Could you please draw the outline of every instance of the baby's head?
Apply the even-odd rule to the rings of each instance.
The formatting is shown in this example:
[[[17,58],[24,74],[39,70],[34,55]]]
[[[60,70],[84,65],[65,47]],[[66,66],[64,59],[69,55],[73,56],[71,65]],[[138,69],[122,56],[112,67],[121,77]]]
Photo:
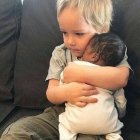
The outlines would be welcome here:
[[[110,0],[57,0],[57,16],[59,16],[64,9],[70,7],[78,9],[81,14],[85,20],[87,24],[91,25],[98,33],[101,33],[108,32],[110,28],[110,26],[112,19],[112,1]]]
[[[115,66],[119,64],[123,59],[124,55],[125,55],[126,47],[122,40],[116,35],[112,33],[104,33],[100,34],[95,34],[91,39],[84,54],[83,55],[82,60],[92,62],[92,63],[104,66]]]

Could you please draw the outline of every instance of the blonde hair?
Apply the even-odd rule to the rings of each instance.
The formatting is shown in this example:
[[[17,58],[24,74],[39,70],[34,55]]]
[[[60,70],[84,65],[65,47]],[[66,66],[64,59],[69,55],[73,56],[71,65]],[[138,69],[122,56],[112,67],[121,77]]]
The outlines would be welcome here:
[[[77,8],[80,11],[86,22],[88,24],[95,28],[97,32],[101,33],[109,31],[112,19],[112,14],[113,10],[112,5],[112,1],[110,0],[57,0],[57,16],[59,16],[63,10],[64,8],[69,7]]]

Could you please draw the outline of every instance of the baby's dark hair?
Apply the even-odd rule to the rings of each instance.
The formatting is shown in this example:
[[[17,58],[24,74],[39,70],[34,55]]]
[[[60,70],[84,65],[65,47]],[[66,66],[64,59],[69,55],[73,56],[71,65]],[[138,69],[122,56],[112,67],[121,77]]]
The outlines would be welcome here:
[[[90,43],[90,45],[93,51],[94,52],[99,56],[98,60],[102,60],[105,66],[115,66],[117,65],[122,61],[125,54],[126,47],[122,40],[116,35],[112,33],[103,33],[101,34],[95,34],[91,40]]]

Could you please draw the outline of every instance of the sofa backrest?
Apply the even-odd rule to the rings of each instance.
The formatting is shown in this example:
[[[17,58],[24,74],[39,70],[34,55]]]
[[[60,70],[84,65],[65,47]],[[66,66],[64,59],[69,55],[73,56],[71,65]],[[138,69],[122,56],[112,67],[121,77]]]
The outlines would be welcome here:
[[[21,24],[20,33],[20,37],[17,44],[20,14],[21,10],[21,5],[20,0],[1,0],[0,3],[2,8],[0,8],[0,101],[9,100],[14,99],[14,104],[18,106],[33,108],[44,108],[50,105],[46,98],[45,93],[47,86],[47,82],[45,82],[45,77],[46,79],[50,59],[52,51],[54,47],[62,43],[62,35],[59,30],[58,25],[56,18],[56,11],[55,4],[56,0],[24,0],[22,11]],[[140,88],[140,40],[139,36],[140,32],[140,15],[139,11],[140,7],[140,0],[113,0],[114,8],[114,17],[112,25],[111,30],[122,38],[126,44],[128,48],[128,60],[134,71],[134,76],[130,79],[127,87],[126,88],[126,94],[128,101],[128,106],[135,108],[140,108],[140,96],[139,92]]]
[[[24,0],[22,12],[21,28],[20,37],[18,43],[17,53],[16,60],[15,68],[14,85],[15,94],[14,99],[14,103],[18,106],[34,108],[43,108],[49,105],[50,105],[46,98],[45,93],[47,86],[47,82],[45,82],[45,78],[46,78],[50,59],[52,51],[56,45],[58,45],[62,43],[62,37],[59,30],[56,18],[56,15],[55,0]]]
[[[13,90],[14,80],[13,82],[14,72],[15,58],[16,54],[17,44],[18,34],[20,22],[21,12],[21,2],[18,0],[0,0],[0,101],[5,101],[12,100],[13,98]]]
[[[124,41],[128,49],[128,61],[132,68],[134,72],[134,73],[133,77],[131,77],[126,88],[126,94],[128,102],[128,107],[135,108],[139,108],[140,110],[140,92],[139,94],[140,86],[140,36],[140,1],[138,0],[118,0],[118,4],[116,1],[116,10],[115,15],[116,13],[115,19],[113,23],[112,31],[118,34]]]

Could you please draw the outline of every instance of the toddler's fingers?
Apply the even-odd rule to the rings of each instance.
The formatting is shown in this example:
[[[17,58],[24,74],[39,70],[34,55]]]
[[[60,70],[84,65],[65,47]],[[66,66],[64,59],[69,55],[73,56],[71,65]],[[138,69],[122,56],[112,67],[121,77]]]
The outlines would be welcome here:
[[[96,103],[98,101],[97,98],[92,97],[94,96],[82,96],[81,98],[80,96],[80,101],[83,103]]]
[[[94,89],[95,90],[89,90],[84,92],[84,96],[87,96],[94,95],[98,94],[98,90]]]
[[[79,107],[84,107],[88,104],[85,102],[76,102],[76,104],[75,105]]]
[[[95,103],[99,100],[97,98],[93,98],[93,95],[91,98],[91,96],[87,96],[89,97],[86,97],[85,101],[88,103]]]
[[[94,86],[83,83],[84,85],[83,89],[84,87],[84,90],[96,90],[96,87]]]

